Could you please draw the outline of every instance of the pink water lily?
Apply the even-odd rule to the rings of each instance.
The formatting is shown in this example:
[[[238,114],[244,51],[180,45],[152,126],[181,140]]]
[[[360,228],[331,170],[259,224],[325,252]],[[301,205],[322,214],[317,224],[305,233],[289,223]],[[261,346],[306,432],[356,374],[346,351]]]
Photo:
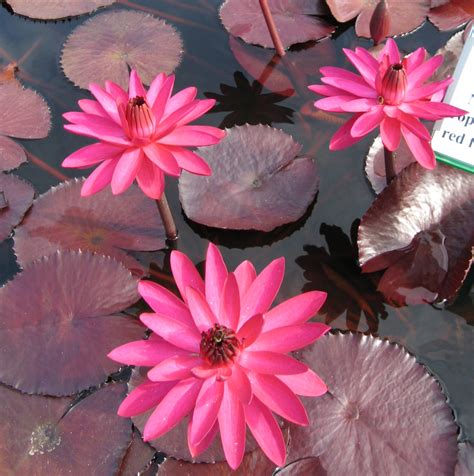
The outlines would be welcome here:
[[[201,175],[211,175],[211,170],[204,160],[186,147],[214,145],[226,135],[223,130],[209,126],[187,125],[192,121],[200,117],[213,107],[215,100],[195,100],[197,89],[189,87],[173,95],[174,75],[159,74],[146,91],[136,71],[131,70],[128,94],[118,85],[110,81],[105,82],[105,90],[96,84],[90,84],[90,90],[96,100],[83,99],[78,102],[83,112],[67,112],[63,117],[71,123],[64,126],[66,130],[76,134],[99,139],[99,143],[86,146],[69,155],[62,163],[63,167],[87,168],[99,164],[85,182],[81,192],[82,196],[87,196],[98,192],[110,184],[113,194],[121,194],[136,180],[145,194],[154,199],[160,199],[164,189],[164,174],[179,176],[182,169]]]
[[[398,147],[402,135],[415,158],[422,166],[431,169],[436,166],[435,156],[430,144],[431,135],[419,119],[433,120],[464,115],[466,111],[441,102],[447,87],[452,82],[451,78],[425,84],[444,59],[440,54],[425,61],[426,50],[421,48],[402,59],[395,41],[389,38],[378,60],[363,48],[357,47],[355,51],[344,49],[345,54],[361,75],[336,67],[321,67],[323,85],[310,85],[309,89],[326,97],[315,102],[315,106],[323,110],[333,112],[351,112],[356,113],[335,133],[330,142],[330,150],[338,150],[351,146],[379,126],[383,145],[390,151],[395,151]]]
[[[211,243],[208,248],[204,281],[186,255],[174,250],[171,255],[171,266],[182,300],[161,286],[149,281],[140,281],[139,292],[155,313],[143,313],[139,319],[154,332],[147,341],[136,341],[118,347],[108,355],[114,360],[126,364],[152,367],[147,375],[148,380],[130,393],[119,408],[118,414],[128,418],[156,407],[145,425],[143,438],[147,441],[161,437],[188,415],[188,447],[193,458],[208,448],[219,430],[224,453],[230,466],[234,469],[240,465],[245,451],[246,425],[264,452],[276,465],[283,466],[286,454],[285,441],[273,413],[299,425],[308,425],[307,413],[297,395],[318,396],[326,393],[327,387],[315,373],[305,365],[286,354],[311,344],[331,329],[322,323],[308,323],[325,301],[326,293],[314,291],[301,294],[270,309],[283,279],[284,258],[273,260],[259,275],[248,260],[229,273],[218,249]]]

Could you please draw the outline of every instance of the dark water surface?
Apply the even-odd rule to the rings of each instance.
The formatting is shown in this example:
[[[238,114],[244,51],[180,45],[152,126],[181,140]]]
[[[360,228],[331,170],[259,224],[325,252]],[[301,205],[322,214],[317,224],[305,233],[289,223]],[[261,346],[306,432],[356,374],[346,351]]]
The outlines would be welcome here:
[[[364,158],[374,135],[343,151],[330,153],[327,142],[339,125],[299,113],[301,107],[314,98],[309,94],[290,97],[277,104],[293,110],[292,123],[273,123],[303,144],[303,151],[315,159],[320,175],[320,188],[315,202],[303,219],[294,225],[283,227],[271,233],[217,231],[192,223],[181,214],[176,180],[168,178],[166,190],[180,232],[179,249],[188,254],[195,263],[203,261],[209,239],[219,245],[230,269],[245,259],[251,260],[259,270],[273,259],[283,255],[286,259],[286,275],[278,301],[310,289],[327,290],[329,295],[321,317],[337,328],[367,331],[405,345],[442,383],[461,429],[461,439],[474,439],[474,423],[472,365],[474,360],[472,291],[466,285],[454,304],[441,311],[428,305],[412,306],[397,309],[385,304],[375,290],[370,280],[358,273],[349,240],[351,226],[369,207],[375,197],[363,172]],[[13,60],[19,61],[33,46],[33,50],[20,64],[19,78],[25,86],[35,89],[44,96],[52,111],[53,127],[48,137],[42,140],[20,141],[26,149],[70,178],[80,176],[83,172],[59,167],[63,158],[90,141],[63,131],[62,113],[78,109],[76,100],[89,96],[88,92],[75,87],[62,73],[59,62],[62,46],[67,36],[74,28],[88,19],[87,15],[64,22],[36,22],[13,15],[0,7],[0,61],[4,66]],[[182,64],[177,68],[176,90],[192,85],[197,86],[201,99],[204,92],[220,93],[220,83],[235,86],[234,73],[240,71],[249,81],[254,80],[237,62],[229,48],[229,36],[220,23],[216,12],[221,0],[200,1],[140,0],[140,5],[154,9],[156,14],[166,19],[182,33],[185,49]],[[397,41],[402,50],[409,52],[422,45],[432,54],[448,40],[452,33],[439,33],[431,24],[425,24],[422,29]],[[334,52],[323,64],[349,66],[341,53],[341,47],[370,46],[370,42],[356,38],[351,27],[338,35],[330,47]],[[58,183],[57,178],[30,162],[14,172],[32,182],[39,195]],[[18,270],[12,248],[13,239],[0,243],[0,285],[12,278]],[[156,268],[166,268],[167,252],[162,251],[154,253],[137,253],[140,259]],[[214,113],[199,121],[218,126],[228,113]],[[315,63],[326,54],[327,46],[313,46]],[[240,117],[255,123],[255,114],[237,110]],[[307,84],[318,83],[319,75],[307,76]],[[115,5],[107,10],[127,8],[123,5]]]

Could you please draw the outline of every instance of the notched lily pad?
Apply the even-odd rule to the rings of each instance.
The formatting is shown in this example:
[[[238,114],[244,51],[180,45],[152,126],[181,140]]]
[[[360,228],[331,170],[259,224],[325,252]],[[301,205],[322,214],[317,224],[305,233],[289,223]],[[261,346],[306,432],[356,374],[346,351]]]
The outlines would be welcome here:
[[[365,273],[387,269],[379,282],[379,288],[390,302],[399,305],[438,301],[452,298],[461,285],[470,267],[474,242],[474,175],[439,163],[434,170],[427,170],[415,164],[409,166],[382,192],[362,219],[358,240],[360,265]]]
[[[452,413],[437,381],[403,348],[375,337],[359,334],[336,334],[323,336],[316,344],[300,352],[300,358],[318,373],[328,386],[328,394],[316,399],[303,398],[310,421],[309,427],[292,427],[288,462],[307,457],[318,457],[321,464],[330,474],[391,474],[395,467],[400,474],[414,474],[422,476],[453,473],[457,457],[457,429]]]
[[[459,444],[458,461],[455,470],[455,476],[472,476],[474,473],[474,446],[472,442],[467,441]]]
[[[438,28],[442,31],[453,30],[466,23],[474,18],[474,3],[470,0],[449,0],[448,2],[431,9],[428,16],[429,20]]]
[[[35,192],[32,186],[17,176],[0,173],[0,242],[7,238],[15,226],[22,221],[23,217],[32,204]]]
[[[27,161],[26,153],[22,147],[10,138],[0,135],[0,171],[9,171],[17,168],[23,163]]]
[[[133,437],[120,467],[119,476],[135,476],[141,474],[149,468],[156,453],[148,443],[143,442],[142,438],[138,431],[135,429],[133,433]]]
[[[108,375],[118,370],[120,366],[107,358],[107,353],[117,346],[143,336],[144,329],[137,320],[118,314],[123,310],[138,300],[137,282],[123,266],[111,258],[80,252],[63,251],[36,261],[27,267],[11,281],[0,289],[0,356],[2,364],[0,371],[0,381],[27,393],[54,395],[69,395],[104,381]]]
[[[91,82],[102,84],[107,80],[114,81],[126,89],[129,81],[129,69],[136,69],[145,85],[150,83],[156,75],[162,72],[169,74],[180,64],[183,47],[181,36],[175,28],[161,19],[137,11],[121,10],[96,15],[75,29],[68,38],[62,51],[61,64],[65,74],[74,84],[82,88],[87,88]]]
[[[284,48],[297,43],[302,43],[312,40],[318,40],[330,36],[336,28],[318,15],[324,15],[328,13],[325,3],[319,0],[269,0],[268,4]],[[246,42],[259,45],[268,48],[275,48],[273,43],[258,0],[226,0],[220,10],[220,18],[227,31],[232,35],[241,37]]]
[[[301,145],[294,141],[292,137],[282,131],[263,125],[245,125],[228,129],[226,137],[217,145],[198,149],[213,171],[210,177],[202,177],[183,172],[179,181],[180,198],[185,214],[192,220],[205,225],[220,228],[261,230],[270,231],[278,226],[295,221],[302,216],[316,195],[319,180],[314,162],[310,158],[297,156],[301,149]]]
[[[141,276],[147,274],[142,264],[129,255],[123,250],[144,251],[153,251],[165,247],[165,235],[163,226],[154,202],[150,200],[134,185],[121,195],[113,195],[108,189],[89,197],[80,197],[80,191],[85,179],[75,179],[52,188],[36,199],[31,212],[15,233],[15,250],[20,264],[24,266],[41,256],[52,254],[58,250],[86,250],[113,257],[129,269],[134,275]]]
[[[2,474],[29,475],[42,475],[81,474],[95,476],[107,474],[116,474],[130,438],[131,428],[129,421],[120,417],[116,413],[125,392],[125,385],[114,384],[105,386],[77,403],[70,409],[71,399],[24,395],[0,384],[0,420],[2,424],[2,432],[0,438],[0,460],[2,464]]]

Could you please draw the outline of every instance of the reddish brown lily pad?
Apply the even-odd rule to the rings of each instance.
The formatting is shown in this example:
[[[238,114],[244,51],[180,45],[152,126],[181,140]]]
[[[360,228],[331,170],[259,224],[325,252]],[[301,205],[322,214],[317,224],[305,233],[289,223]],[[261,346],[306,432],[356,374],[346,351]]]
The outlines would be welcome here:
[[[15,13],[35,19],[48,20],[59,19],[89,13],[99,8],[113,4],[116,0],[30,0],[8,0],[8,4]]]
[[[105,386],[77,403],[70,409],[71,399],[24,395],[5,386],[0,386],[0,450],[1,472],[5,475],[61,475],[65,474],[98,476],[106,474],[116,474],[131,435],[131,427],[129,421],[120,417],[115,414],[125,392],[125,385],[114,384]],[[38,368],[38,372],[42,372],[43,368]]]
[[[327,472],[322,466],[319,458],[315,457],[311,457],[307,458],[303,458],[287,465],[280,471],[277,474],[280,476],[300,476],[304,475],[319,476],[327,476]]]
[[[442,31],[451,30],[455,29],[473,19],[474,17],[474,3],[470,0],[449,0],[448,2],[430,10],[428,17],[431,22]]]
[[[314,162],[310,158],[297,156],[301,149],[301,145],[294,141],[292,137],[280,130],[261,125],[245,125],[228,129],[226,137],[217,145],[198,149],[213,171],[210,177],[199,177],[183,171],[179,181],[180,199],[185,213],[192,220],[205,225],[219,228],[242,229],[250,229],[269,231],[281,225],[295,221],[302,216],[316,195],[319,181]]]
[[[54,395],[68,395],[102,382],[109,375],[121,366],[107,358],[107,353],[117,346],[140,337],[145,331],[137,320],[118,314],[137,300],[137,282],[123,266],[113,259],[84,252],[63,251],[33,262],[12,280],[0,289],[0,342],[0,381],[27,393]]]
[[[302,43],[312,40],[318,40],[330,36],[336,28],[321,18],[316,17],[327,13],[327,8],[323,1],[315,0],[269,0],[268,4],[284,48],[297,43]],[[230,34],[241,37],[246,42],[259,45],[268,48],[275,48],[269,32],[258,0],[226,0],[220,10],[220,17],[224,26]]]
[[[317,399],[303,398],[310,421],[309,427],[292,427],[288,461],[309,457],[318,457],[322,466],[330,475],[355,474],[392,474],[394,468],[401,474],[431,475],[436,474],[452,474],[457,458],[457,427],[453,420],[452,412],[436,380],[403,348],[375,337],[359,334],[336,334],[323,336],[317,343],[301,352],[301,359],[317,372],[327,384],[329,389],[327,394]]]
[[[388,268],[379,283],[379,288],[390,302],[399,305],[429,302],[451,298],[460,287],[469,269],[472,258],[472,249],[474,242],[474,175],[439,163],[434,170],[425,169],[416,164],[410,165],[382,192],[362,219],[358,239],[360,263],[364,272],[372,272]]]
[[[0,242],[7,238],[15,226],[22,221],[23,217],[32,204],[35,192],[32,186],[28,183],[16,176],[0,173],[0,191],[1,195],[0,218]]]
[[[403,34],[412,31],[421,25],[425,20],[431,5],[429,0],[386,0],[390,26],[387,36],[393,36]],[[357,35],[367,38],[371,38],[370,27],[370,21],[374,11],[381,0],[368,1],[364,0],[327,0],[327,3],[334,17],[340,22],[346,22],[357,17],[355,28]]]
[[[474,446],[470,441],[459,443],[458,462],[455,469],[455,476],[472,476],[474,473]]]
[[[119,476],[136,476],[149,468],[156,453],[148,444],[143,441],[139,432],[135,429],[133,433],[133,437],[120,467]]]
[[[66,75],[74,84],[82,88],[87,88],[91,82],[102,84],[107,80],[114,81],[126,89],[129,81],[129,69],[136,69],[145,85],[150,83],[156,75],[162,72],[171,74],[181,61],[183,46],[181,37],[177,30],[163,20],[137,11],[122,10],[104,13],[95,16],[75,29],[68,38],[64,46],[61,58],[61,64]]]
[[[15,233],[15,250],[20,264],[24,266],[41,256],[52,254],[58,250],[86,250],[112,257],[119,261],[135,275],[142,276],[146,274],[144,266],[123,250],[152,251],[165,247],[165,235],[163,226],[154,202],[145,197],[135,184],[123,194],[113,196],[109,189],[85,198],[80,196],[80,191],[85,179],[75,179],[52,188],[36,199],[31,212]]]
[[[21,146],[14,141],[4,136],[0,136],[0,171],[9,171],[14,169],[18,167],[27,160],[25,151]]]

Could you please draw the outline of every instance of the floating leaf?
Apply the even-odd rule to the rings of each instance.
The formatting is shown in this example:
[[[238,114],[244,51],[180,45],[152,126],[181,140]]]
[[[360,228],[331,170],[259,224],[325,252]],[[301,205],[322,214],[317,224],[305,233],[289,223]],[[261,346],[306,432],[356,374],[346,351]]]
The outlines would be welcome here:
[[[390,302],[399,305],[429,302],[451,298],[460,287],[469,269],[472,258],[472,247],[474,243],[474,175],[439,163],[433,171],[411,164],[382,192],[362,219],[358,239],[360,263],[364,272],[371,272],[388,268],[379,283],[379,288]]]
[[[455,476],[472,476],[474,473],[474,446],[471,442],[467,441],[459,444],[458,462],[455,469]]]
[[[319,458],[315,457],[310,457],[306,458],[303,458],[287,465],[283,468],[277,474],[280,476],[300,476],[304,475],[319,476],[325,476],[328,474],[321,464]]]
[[[123,266],[112,259],[88,253],[64,251],[33,262],[12,280],[0,289],[0,342],[1,356],[0,381],[25,392],[52,395],[68,395],[104,381],[107,376],[121,366],[107,358],[107,353],[117,346],[142,336],[144,331],[138,321],[118,314],[122,310],[138,300],[137,282]]]
[[[449,0],[449,2],[431,9],[428,16],[429,20],[442,31],[451,30],[455,29],[473,19],[474,17],[474,3],[470,0]]]
[[[122,194],[114,196],[108,189],[89,197],[84,198],[79,195],[84,179],[66,182],[52,188],[36,199],[31,212],[15,233],[15,248],[20,264],[24,266],[39,257],[54,253],[57,249],[86,250],[112,257],[119,261],[135,275],[142,276],[146,274],[144,267],[123,250],[151,251],[163,248],[165,244],[165,235],[163,226],[154,202],[143,195],[135,184]]]
[[[137,70],[143,82],[149,85],[155,76],[162,72],[169,74],[180,64],[183,46],[181,37],[177,30],[163,20],[143,13],[134,11],[123,10],[104,13],[95,16],[76,28],[67,39],[62,52],[61,63],[65,74],[73,83],[82,88],[87,88],[91,82],[102,84],[107,80],[114,81],[126,89],[129,81],[129,69]]]
[[[439,49],[436,53],[437,55],[441,54],[443,57],[443,63],[435,72],[432,77],[432,81],[439,81],[453,75],[456,66],[459,60],[465,41],[465,39],[462,30],[451,37],[444,46]]]
[[[0,242],[7,238],[15,226],[22,221],[24,215],[32,204],[35,192],[32,186],[28,183],[16,176],[0,173],[0,192],[2,196],[0,211]]]
[[[105,386],[78,402],[70,409],[71,399],[24,395],[5,386],[0,386],[0,418],[2,429],[0,440],[0,456],[2,475],[84,475],[97,476],[116,473],[131,436],[131,429],[129,421],[120,417],[116,413],[125,392],[125,385],[114,384]],[[40,374],[44,369],[38,366],[37,370]]]
[[[324,15],[328,12],[323,1],[316,0],[269,0],[268,4],[284,48],[297,43],[302,43],[312,40],[318,40],[330,36],[336,28],[321,18],[316,17],[316,15]],[[258,0],[226,0],[220,10],[221,21],[228,32],[233,35],[241,37],[246,42],[259,45],[268,48],[273,48],[274,46],[269,32]]]
[[[8,5],[13,9],[14,13],[36,19],[47,20],[59,19],[89,13],[99,8],[113,4],[116,0],[30,0],[8,0]]]
[[[184,171],[179,180],[180,198],[184,211],[189,218],[204,225],[221,228],[242,229],[251,229],[269,231],[280,225],[294,221],[300,218],[313,200],[317,191],[319,181],[314,162],[306,157],[296,157],[302,147],[283,131],[260,125],[244,125],[229,129],[225,138],[218,145],[198,149],[213,171],[210,177],[195,176]]]
[[[14,169],[18,167],[27,160],[25,152],[23,148],[18,144],[14,141],[4,136],[0,136],[0,171],[9,171]]]
[[[390,25],[388,36],[393,36],[403,34],[412,31],[421,25],[425,20],[430,8],[430,0],[385,0],[386,2]],[[376,0],[368,2],[364,0],[327,0],[327,3],[334,17],[340,22],[346,22],[357,17],[355,28],[357,35],[367,38],[371,38],[370,29],[370,21],[375,9],[381,0]]]
[[[311,424],[307,427],[292,426],[290,436],[289,462],[306,457],[319,457],[320,463],[329,475],[355,474],[391,474],[395,468],[401,474],[431,475],[452,473],[457,459],[457,427],[453,420],[453,416],[439,385],[421,365],[401,347],[371,336],[359,334],[348,334],[336,333],[322,338],[314,345],[300,353],[300,358],[318,373],[327,384],[330,392],[318,399],[303,398]]]
[[[143,442],[141,436],[137,430],[134,430],[132,440],[120,467],[119,476],[135,476],[139,474],[141,475],[151,464],[151,462],[156,453],[147,443]]]

